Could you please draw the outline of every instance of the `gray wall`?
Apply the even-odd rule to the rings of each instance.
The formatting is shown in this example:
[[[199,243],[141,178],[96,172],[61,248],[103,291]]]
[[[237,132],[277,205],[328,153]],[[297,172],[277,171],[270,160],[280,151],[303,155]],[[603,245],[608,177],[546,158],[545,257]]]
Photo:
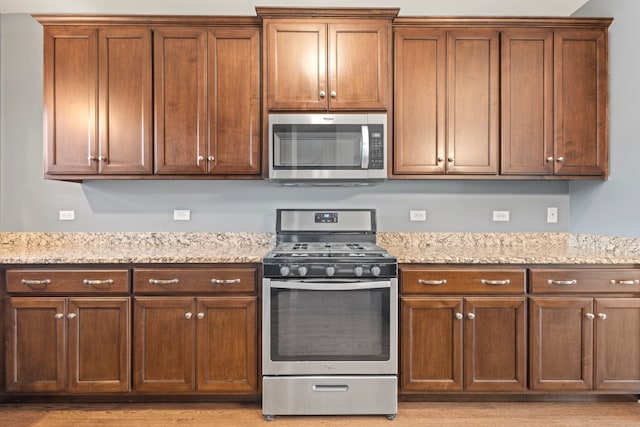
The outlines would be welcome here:
[[[378,209],[379,229],[385,231],[569,231],[569,186],[568,182],[396,181],[365,188],[296,188],[280,187],[261,181],[96,181],[81,184],[43,180],[42,156],[42,28],[34,19],[25,14],[0,15],[1,88],[0,193],[0,231],[273,231],[276,207],[328,208],[333,207],[365,207]],[[192,209],[192,220],[188,222],[172,221],[172,209]],[[491,219],[491,210],[511,210],[510,223],[494,223]],[[427,221],[423,223],[408,221],[410,209],[427,209]],[[549,205],[559,207],[559,223],[546,224],[546,209]],[[58,212],[62,209],[76,210],[76,221],[58,221]],[[602,188],[602,183],[586,183],[585,188]]]
[[[638,164],[640,157],[640,145],[638,141],[640,134],[640,56],[638,52],[637,44],[640,39],[640,3],[636,0],[591,0],[576,12],[575,16],[610,16],[614,18],[609,34],[610,96],[610,163],[611,175],[608,182],[599,184],[576,182],[570,183],[570,229],[574,232],[578,232],[640,237],[640,168]]]

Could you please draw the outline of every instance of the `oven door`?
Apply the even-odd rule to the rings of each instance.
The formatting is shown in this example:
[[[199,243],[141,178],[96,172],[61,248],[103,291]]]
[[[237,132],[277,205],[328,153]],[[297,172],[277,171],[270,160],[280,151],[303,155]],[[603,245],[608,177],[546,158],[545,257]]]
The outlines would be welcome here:
[[[280,280],[263,279],[263,375],[280,375],[397,374],[397,278],[371,281],[336,279]]]

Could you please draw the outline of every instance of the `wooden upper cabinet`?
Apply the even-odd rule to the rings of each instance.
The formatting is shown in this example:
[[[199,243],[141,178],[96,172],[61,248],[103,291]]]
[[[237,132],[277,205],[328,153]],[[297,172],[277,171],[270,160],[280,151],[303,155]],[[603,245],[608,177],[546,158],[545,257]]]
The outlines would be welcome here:
[[[553,174],[554,168],[553,87],[553,30],[520,29],[518,30],[505,30],[502,35],[502,49],[501,53],[502,71],[502,141],[501,174],[548,175]]]
[[[267,109],[272,110],[385,110],[389,107],[388,102],[391,71],[390,45],[391,31],[391,19],[329,18],[293,18],[264,18],[267,97]]]
[[[44,71],[45,125],[46,147],[45,152],[46,174],[56,175],[97,174],[147,174],[152,172],[151,159],[152,126],[151,101],[151,31],[141,28],[117,29],[119,28],[75,27],[47,27],[44,33]]]
[[[498,170],[499,106],[499,35],[497,31],[487,30],[456,29],[448,32],[430,28],[402,28],[395,31],[395,104],[394,175],[435,174],[449,173],[458,174],[496,174]]]
[[[554,159],[556,175],[595,175],[608,176],[608,72],[607,33],[606,29],[596,30],[567,30],[556,31],[554,35],[555,97],[555,121],[556,143]]]

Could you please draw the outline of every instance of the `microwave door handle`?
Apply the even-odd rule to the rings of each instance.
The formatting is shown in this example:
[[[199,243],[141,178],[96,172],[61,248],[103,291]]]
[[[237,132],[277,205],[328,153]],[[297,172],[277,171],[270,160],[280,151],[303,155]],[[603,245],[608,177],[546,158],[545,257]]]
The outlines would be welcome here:
[[[298,290],[316,290],[321,291],[336,290],[338,291],[353,290],[383,289],[392,287],[389,281],[375,282],[344,282],[328,283],[324,282],[320,283],[291,281],[273,281],[270,286],[272,288]]]
[[[368,169],[369,163],[369,131],[367,125],[363,125],[361,129],[362,135],[362,153],[361,169]]]

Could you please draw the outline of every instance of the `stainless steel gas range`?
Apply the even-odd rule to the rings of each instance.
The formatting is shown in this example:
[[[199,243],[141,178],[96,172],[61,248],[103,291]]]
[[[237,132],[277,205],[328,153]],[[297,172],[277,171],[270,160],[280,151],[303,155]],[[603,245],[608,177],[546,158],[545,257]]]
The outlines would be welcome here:
[[[268,421],[276,415],[382,414],[393,420],[397,411],[397,312],[398,298],[397,259],[375,244],[376,222],[375,209],[303,210],[277,209],[277,246],[263,259],[263,415]]]

